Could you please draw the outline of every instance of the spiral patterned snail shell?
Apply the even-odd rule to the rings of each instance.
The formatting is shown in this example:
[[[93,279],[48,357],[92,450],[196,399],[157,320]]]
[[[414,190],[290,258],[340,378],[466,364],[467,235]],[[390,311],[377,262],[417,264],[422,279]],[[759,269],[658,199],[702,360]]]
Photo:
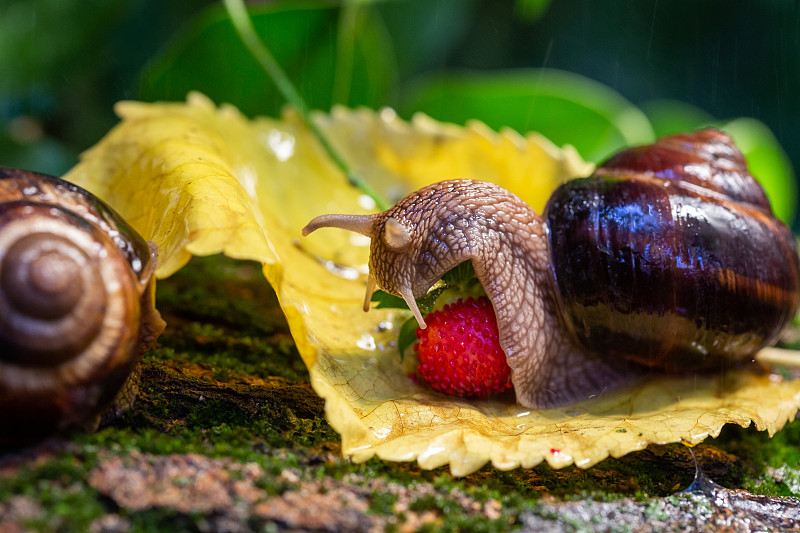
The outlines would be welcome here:
[[[500,343],[506,353],[518,402],[530,408],[553,407],[599,395],[651,370],[682,373],[718,370],[751,362],[756,351],[773,341],[795,314],[800,300],[800,267],[795,241],[788,227],[775,218],[761,186],[749,175],[743,156],[729,136],[715,129],[661,138],[652,145],[629,149],[604,162],[591,177],[566,182],[553,193],[541,217],[513,194],[494,184],[469,180],[436,182],[411,194],[386,211],[373,215],[321,215],[304,227],[304,235],[322,227],[339,227],[371,237],[370,266],[365,309],[376,286],[404,298],[422,327],[426,326],[415,302],[445,273],[464,261],[470,261],[497,314]]]
[[[155,246],[145,241],[112,210],[88,192],[63,180],[42,174],[0,167],[0,443],[17,443],[31,441],[62,430],[95,425],[104,408],[124,408],[135,392],[135,366],[166,325],[154,307]]]

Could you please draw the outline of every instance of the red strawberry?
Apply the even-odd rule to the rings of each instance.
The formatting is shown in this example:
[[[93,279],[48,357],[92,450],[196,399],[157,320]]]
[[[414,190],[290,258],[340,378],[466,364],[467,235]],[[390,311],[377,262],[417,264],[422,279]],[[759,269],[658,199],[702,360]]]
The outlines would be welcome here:
[[[434,390],[459,396],[484,398],[491,394],[499,393],[511,387],[510,370],[504,353],[500,346],[495,313],[488,299],[483,296],[477,300],[470,298],[465,301],[460,299],[426,316],[427,329],[416,329],[416,335],[419,341],[414,347],[418,354],[419,363],[417,371]]]

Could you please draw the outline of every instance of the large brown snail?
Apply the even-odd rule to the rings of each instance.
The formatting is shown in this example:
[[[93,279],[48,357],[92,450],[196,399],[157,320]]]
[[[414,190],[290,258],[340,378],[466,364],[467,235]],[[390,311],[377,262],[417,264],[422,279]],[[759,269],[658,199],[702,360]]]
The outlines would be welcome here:
[[[120,216],[88,192],[63,180],[42,174],[0,167],[0,443],[18,443],[33,440],[68,428],[90,426],[105,409],[123,408],[129,401],[135,379],[134,368],[165,326],[153,303],[154,289],[155,247],[144,240],[122,220]]]
[[[383,213],[363,216],[323,214],[304,227],[304,235],[323,227],[338,227],[371,237],[370,269],[365,309],[376,286],[404,298],[422,327],[426,327],[414,299],[425,294],[443,274],[464,261],[470,261],[496,312],[501,345],[506,353],[518,402],[532,408],[551,407],[587,398],[613,388],[650,368],[673,372],[702,372],[748,363],[760,348],[772,342],[794,314],[800,300],[800,270],[795,242],[789,229],[774,217],[762,187],[749,175],[743,156],[726,134],[712,128],[694,133],[664,137],[652,145],[629,149],[604,162],[591,177],[566,182],[552,194],[541,217],[516,196],[494,184],[468,180],[443,181],[417,190]]]

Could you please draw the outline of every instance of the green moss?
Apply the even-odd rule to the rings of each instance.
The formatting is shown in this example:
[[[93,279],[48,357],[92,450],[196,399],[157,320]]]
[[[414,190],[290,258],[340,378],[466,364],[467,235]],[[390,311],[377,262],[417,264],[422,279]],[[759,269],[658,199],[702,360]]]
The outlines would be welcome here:
[[[740,469],[741,474],[740,487],[753,493],[773,496],[791,496],[800,497],[800,491],[784,482],[777,481],[768,475],[768,468],[779,468],[785,465],[795,469],[800,468],[800,420],[794,420],[771,438],[764,432],[749,428],[745,430],[734,426],[727,426],[717,440],[720,446],[742,458]]]
[[[107,429],[92,435],[86,435],[79,439],[85,444],[100,447],[118,454],[125,454],[133,450],[153,454],[198,453],[211,457],[227,457],[241,461],[251,461],[255,454],[270,454],[276,456],[283,466],[290,466],[280,454],[271,441],[277,440],[284,444],[292,442],[290,436],[268,430],[259,433],[250,428],[231,426],[226,423],[220,423],[210,428],[175,428],[167,432],[150,428],[136,430],[120,428]],[[307,455],[314,450],[299,448],[297,453]]]
[[[273,304],[275,300],[274,294],[266,283],[258,263],[232,260],[220,256],[194,257],[190,263],[167,280],[159,281],[157,288],[157,303],[159,308],[168,308],[177,312],[184,318],[197,318],[217,320],[221,324],[234,327],[239,331],[246,334],[253,332],[272,333],[281,327],[263,319],[275,310]]]
[[[26,521],[25,525],[33,530],[44,531],[88,531],[90,523],[107,512],[103,505],[99,502],[96,492],[82,485],[76,484],[69,487],[60,487],[51,483],[43,483],[38,486],[43,491],[37,499],[43,508],[47,510],[46,516]]]
[[[222,371],[240,371],[257,377],[278,376],[297,381],[308,382],[308,373],[296,349],[274,293],[268,285],[256,263],[234,261],[217,256],[202,258],[194,258],[189,265],[167,280],[158,283],[156,299],[158,307],[168,324],[165,333],[159,340],[159,346],[148,355],[148,359],[167,360],[178,359],[196,363],[204,363]]]
[[[688,486],[694,474],[694,462],[686,446],[657,446],[617,459],[608,459],[587,470],[571,467],[555,471],[546,465],[503,472],[488,466],[465,478],[453,478],[445,468],[425,472],[414,463],[391,463],[374,459],[358,465],[340,457],[339,438],[324,418],[324,404],[308,386],[308,375],[294,347],[283,316],[257,265],[236,263],[222,258],[194,259],[188,267],[158,285],[158,306],[169,324],[157,347],[144,360],[142,392],[135,405],[111,425],[93,434],[75,434],[60,452],[25,463],[13,476],[0,477],[0,502],[21,495],[39,503],[46,514],[25,526],[41,530],[87,530],[93,520],[109,512],[118,512],[135,531],[198,530],[205,517],[163,509],[134,512],[118,509],[88,485],[88,477],[100,454],[127,456],[133,451],[155,454],[192,453],[259,464],[265,472],[255,485],[271,496],[298,488],[280,475],[289,467],[301,472],[305,482],[319,481],[322,485],[359,479],[369,500],[369,513],[387,519],[387,529],[399,528],[407,517],[396,515],[397,494],[368,487],[376,478],[407,487],[412,496],[409,513],[433,512],[437,519],[425,528],[438,531],[505,531],[518,527],[521,513],[536,512],[538,500],[544,496],[562,499],[612,501],[627,497],[649,502],[646,512],[654,521],[663,515],[663,499]],[[705,472],[722,485],[770,495],[797,495],[793,476],[800,466],[800,422],[794,421],[771,439],[763,432],[728,426],[720,436],[694,449]],[[492,500],[499,502],[499,517],[463,505],[464,494],[482,507]],[[786,466],[784,482],[770,476],[767,469]],[[257,524],[253,528],[264,529],[276,524]]]
[[[130,521],[133,531],[144,532],[161,532],[165,531],[184,532],[190,532],[201,531],[197,524],[202,523],[203,518],[201,514],[187,514],[168,509],[160,508],[155,508],[129,513],[127,513],[127,517]]]
[[[0,476],[0,502],[4,502],[14,497],[26,497],[38,503],[45,511],[45,515],[28,521],[24,524],[33,530],[54,531],[86,531],[92,520],[107,512],[94,490],[86,485],[85,480],[96,463],[96,456],[92,453],[75,453],[75,449],[56,453],[53,457],[21,466],[13,476]]]
[[[393,506],[397,503],[398,499],[397,495],[388,492],[380,491],[373,491],[369,499],[369,511],[376,514],[390,515],[394,513],[394,510]]]

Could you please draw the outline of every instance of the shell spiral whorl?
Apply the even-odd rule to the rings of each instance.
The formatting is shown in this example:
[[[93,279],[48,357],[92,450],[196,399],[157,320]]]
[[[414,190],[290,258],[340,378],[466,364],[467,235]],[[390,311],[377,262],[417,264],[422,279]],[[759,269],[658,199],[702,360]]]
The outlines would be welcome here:
[[[53,208],[18,205],[2,208],[0,239],[0,338],[1,347],[0,360],[23,366],[45,366],[64,363],[86,348],[97,337],[103,321],[97,319],[106,313],[108,299],[98,263],[98,251],[106,249],[96,246],[92,234],[74,225],[74,217]]]
[[[132,370],[165,326],[153,304],[154,250],[115,213],[83,189],[50,176],[0,167],[0,442],[24,442],[71,426],[90,425],[128,380]]]

